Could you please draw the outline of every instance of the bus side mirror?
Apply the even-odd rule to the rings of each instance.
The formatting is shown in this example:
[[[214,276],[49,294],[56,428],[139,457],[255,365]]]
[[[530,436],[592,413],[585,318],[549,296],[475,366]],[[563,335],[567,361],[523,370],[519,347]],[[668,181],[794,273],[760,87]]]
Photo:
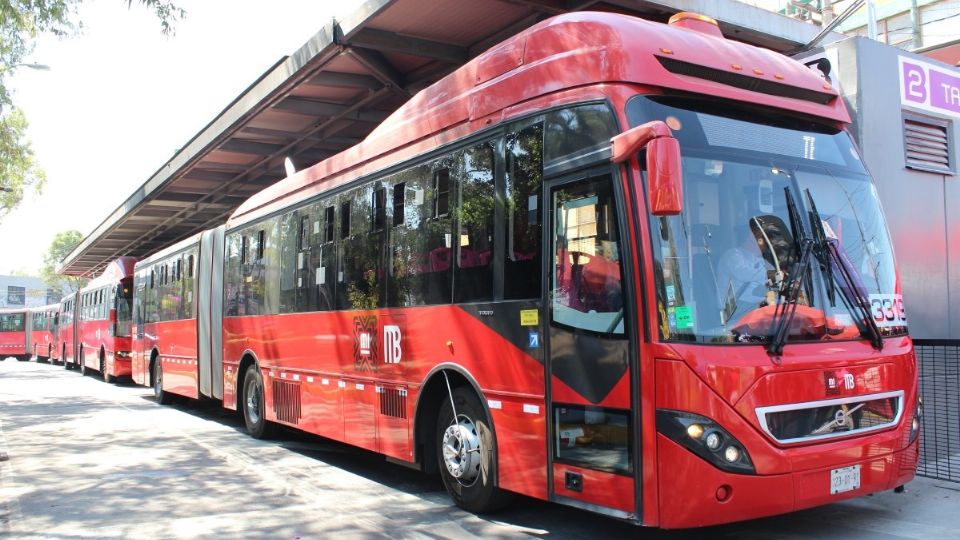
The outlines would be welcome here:
[[[682,169],[679,142],[674,138],[668,126],[663,121],[653,121],[633,128],[612,138],[611,143],[611,162],[620,164],[642,149],[646,147],[648,179],[648,199],[652,215],[660,216],[677,215],[682,211]]]

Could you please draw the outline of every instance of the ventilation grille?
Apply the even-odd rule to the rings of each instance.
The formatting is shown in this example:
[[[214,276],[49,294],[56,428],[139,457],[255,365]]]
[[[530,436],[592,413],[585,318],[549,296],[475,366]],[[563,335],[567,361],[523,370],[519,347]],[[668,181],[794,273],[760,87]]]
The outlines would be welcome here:
[[[904,118],[904,136],[906,160],[906,167],[922,170],[947,173],[951,173],[950,152],[947,125],[922,120],[915,118]]]
[[[385,416],[389,416],[403,419],[407,418],[406,405],[406,399],[407,393],[406,389],[396,388],[378,387],[378,391],[380,402],[380,413]]]
[[[272,380],[273,398],[273,404],[277,419],[281,421],[293,424],[298,424],[301,417],[301,398],[300,383],[286,381]]]
[[[820,104],[828,104],[836,98],[835,94],[806,89],[755,77],[707,67],[700,65],[669,58],[657,56],[658,60],[664,68],[673,73],[693,77],[747,90],[775,96],[793,98]]]

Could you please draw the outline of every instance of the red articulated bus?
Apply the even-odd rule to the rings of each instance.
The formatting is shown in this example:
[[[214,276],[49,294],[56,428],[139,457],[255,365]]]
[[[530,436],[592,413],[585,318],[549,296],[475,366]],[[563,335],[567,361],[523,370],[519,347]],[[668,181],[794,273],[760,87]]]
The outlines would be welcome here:
[[[30,355],[27,346],[27,329],[26,320],[29,313],[25,308],[18,309],[0,309],[0,360],[13,357],[20,361],[29,361]]]
[[[725,39],[710,18],[681,13],[665,25],[614,14],[576,13],[551,18],[496,46],[412,98],[359,145],[279,182],[244,203],[224,225],[172,247],[138,266],[135,280],[137,329],[135,381],[153,385],[159,401],[169,393],[220,399],[227,408],[240,410],[251,435],[264,438],[278,423],[381,453],[392,460],[439,473],[456,504],[477,512],[504,505],[510,492],[563,503],[655,527],[693,527],[773,515],[902,486],[914,476],[918,444],[917,374],[888,233],[875,189],[844,126],[850,118],[836,91],[820,74],[775,53]]]
[[[100,276],[92,280],[77,293],[75,317],[72,321],[75,356],[74,361],[79,364],[80,371],[84,374],[90,369],[97,370],[106,382],[115,382],[117,378],[131,375],[131,339],[133,270],[136,259],[132,257],[120,257],[109,264]]]
[[[56,339],[57,333],[58,314],[60,308],[60,304],[52,304],[30,309],[28,341],[28,349],[32,355],[38,362],[45,361],[56,361],[59,356]]]

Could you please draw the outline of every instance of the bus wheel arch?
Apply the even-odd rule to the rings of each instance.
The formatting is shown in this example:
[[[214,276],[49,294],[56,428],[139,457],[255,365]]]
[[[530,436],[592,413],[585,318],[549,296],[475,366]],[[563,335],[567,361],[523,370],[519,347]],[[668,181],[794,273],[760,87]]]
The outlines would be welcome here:
[[[426,473],[439,474],[449,495],[458,506],[467,510],[480,513],[494,511],[509,503],[511,496],[498,487],[498,457],[496,434],[487,402],[474,378],[457,365],[438,365],[427,378],[418,396],[414,429],[415,445],[420,463]],[[451,403],[451,391],[459,420],[457,428],[453,424],[453,407]],[[481,456],[481,462],[471,462],[466,457],[469,451]],[[459,471],[455,469],[465,457]],[[479,465],[483,472],[475,471]],[[464,470],[469,466],[474,472]]]
[[[116,377],[109,373],[109,366],[107,365],[105,348],[101,346],[99,354],[99,362],[100,372],[105,382],[110,383],[116,383]]]
[[[265,401],[266,389],[259,363],[252,352],[246,351],[242,357],[239,368],[238,381],[236,391],[238,412],[243,420],[248,434],[256,439],[267,439],[273,437],[277,430],[277,424],[266,419],[266,406]]]
[[[170,394],[163,389],[163,383],[162,364],[158,350],[154,348],[151,353],[150,368],[150,377],[151,385],[154,391],[154,397],[157,404],[162,405],[170,403],[171,399]]]

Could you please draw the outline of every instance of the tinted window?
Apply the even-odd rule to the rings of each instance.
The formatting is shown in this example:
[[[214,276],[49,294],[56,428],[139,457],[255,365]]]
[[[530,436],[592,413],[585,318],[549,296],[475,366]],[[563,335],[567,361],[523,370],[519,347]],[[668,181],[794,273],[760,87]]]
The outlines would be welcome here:
[[[458,231],[456,238],[458,252],[455,279],[455,302],[493,300],[493,262],[495,195],[494,174],[494,143],[484,143],[457,154],[455,165],[456,182],[460,195],[456,210]]]
[[[540,196],[543,173],[543,124],[536,124],[514,133],[508,133],[506,144],[506,178],[505,189],[506,243],[502,249],[504,253],[504,299],[538,298],[541,294],[541,227]]]

